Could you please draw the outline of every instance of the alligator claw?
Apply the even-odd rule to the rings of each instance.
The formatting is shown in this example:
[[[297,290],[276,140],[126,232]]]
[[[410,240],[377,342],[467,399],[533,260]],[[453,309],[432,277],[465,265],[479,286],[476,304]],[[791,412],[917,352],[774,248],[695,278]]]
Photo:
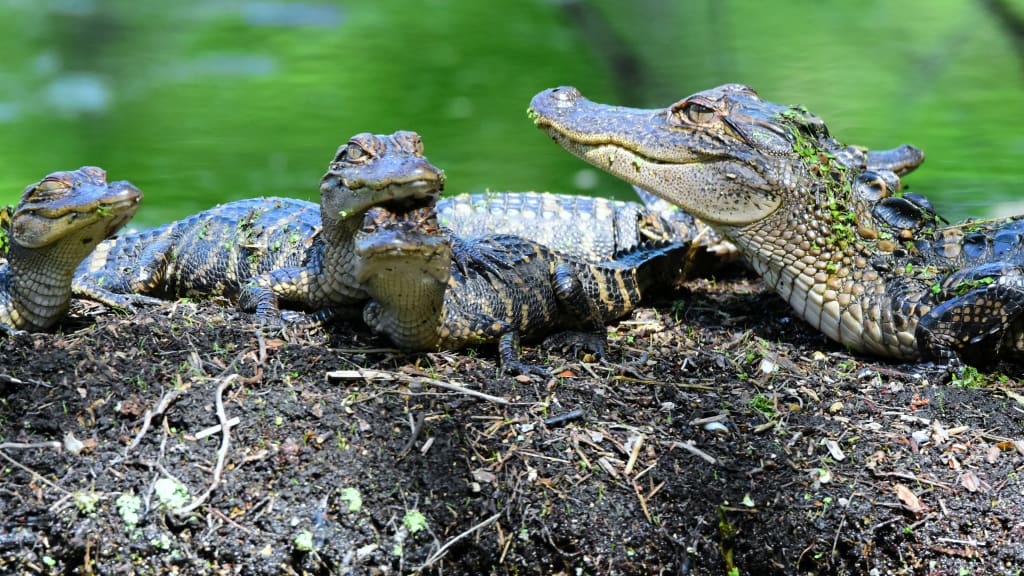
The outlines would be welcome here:
[[[23,338],[29,335],[29,331],[14,328],[6,324],[0,323],[0,330],[6,335],[11,338]]]
[[[605,356],[605,333],[568,331],[553,335],[545,339],[542,347],[547,348],[563,350],[569,350],[573,357],[579,357],[580,351],[585,351],[589,352],[598,359],[603,359]]]
[[[548,370],[540,366],[523,362],[519,360],[504,360],[501,369],[503,373],[514,376],[519,375],[536,375],[545,378],[549,378],[553,375]]]

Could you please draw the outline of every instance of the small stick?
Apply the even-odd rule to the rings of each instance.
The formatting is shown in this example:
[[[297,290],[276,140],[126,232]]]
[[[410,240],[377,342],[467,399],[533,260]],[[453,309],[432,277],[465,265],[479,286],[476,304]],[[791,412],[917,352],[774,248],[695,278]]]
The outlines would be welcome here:
[[[681,442],[676,442],[674,441],[669,443],[669,446],[674,448],[678,447],[684,449],[692,454],[701,458],[711,464],[717,464],[717,460],[712,456],[698,449],[691,441]]]
[[[163,413],[169,406],[180,395],[180,391],[176,389],[172,389],[164,394],[161,398],[156,408],[152,410],[147,410],[144,414],[142,427],[134,439],[125,450],[125,456],[139,444],[151,425],[153,417]]]
[[[0,443],[0,450],[9,449],[22,449],[45,448],[49,448],[56,449],[59,453],[62,448],[61,442],[55,441],[40,441],[42,442],[26,443],[22,443],[10,442]]]
[[[498,512],[463,532],[447,542],[437,551],[430,556],[425,563],[418,567],[414,572],[421,572],[428,567],[444,556],[449,548],[462,539],[483,528],[496,521],[502,514]]]
[[[239,375],[235,373],[228,376],[218,385],[215,398],[216,411],[222,432],[221,443],[217,453],[217,461],[215,466],[211,483],[204,493],[194,499],[192,503],[182,508],[173,510],[176,516],[183,517],[205,503],[212,493],[220,483],[230,445],[230,436],[231,422],[225,412],[223,400],[223,393],[235,380],[239,379]]]
[[[545,419],[543,422],[545,426],[552,427],[563,425],[569,422],[583,417],[584,413],[583,409],[575,409],[565,413]]]
[[[38,479],[52,488],[67,495],[71,493],[50,481],[43,476],[12,458],[2,451],[0,451],[0,457],[2,457],[15,466],[27,472],[32,475],[34,479]]]
[[[487,394],[467,388],[461,385],[424,377],[414,377],[399,373],[374,370],[341,370],[329,372],[325,375],[330,379],[351,379],[362,378],[368,380],[380,380],[397,381],[412,384],[428,385],[453,391],[479,398],[495,403],[505,405],[510,404],[507,399]]]

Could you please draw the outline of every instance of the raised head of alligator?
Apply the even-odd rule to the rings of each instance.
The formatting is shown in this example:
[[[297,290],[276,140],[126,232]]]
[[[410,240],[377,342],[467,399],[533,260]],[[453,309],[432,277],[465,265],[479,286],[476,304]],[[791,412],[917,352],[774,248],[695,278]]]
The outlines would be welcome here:
[[[362,304],[367,295],[355,280],[353,268],[353,240],[369,207],[386,205],[396,209],[434,203],[443,187],[444,175],[423,156],[422,140],[413,132],[401,131],[391,135],[358,134],[339,149],[320,185],[320,204],[285,198],[262,198],[230,202],[164,226],[127,235],[101,244],[75,274],[75,294],[123,307],[160,298],[221,295],[238,298],[240,308],[264,320],[277,319],[280,303],[326,316],[335,310]]]
[[[752,266],[808,322],[851,349],[904,359],[953,359],[961,357],[970,362],[1020,355],[1024,348],[1021,317],[1024,310],[1024,275],[1021,271],[1024,226],[1018,218],[945,226],[922,196],[900,195],[897,175],[916,165],[911,148],[880,155],[843,145],[830,137],[824,122],[804,109],[765,102],[749,87],[733,84],[700,92],[660,110],[642,110],[592,103],[572,87],[553,88],[535,96],[530,107],[534,122],[564,148],[596,166],[681,206],[732,240]]]
[[[568,341],[603,352],[604,323],[629,313],[652,288],[668,285],[678,276],[686,261],[688,244],[641,245],[604,262],[592,262],[566,256],[535,242],[513,235],[495,235],[464,239],[439,226],[429,211],[396,218],[384,210],[373,212],[357,241],[359,278],[372,299],[363,316],[372,329],[389,337],[398,346],[411,350],[454,349],[481,343],[497,342],[504,372],[548,374],[543,369],[518,360],[519,337],[540,337],[555,331],[573,331]]]
[[[36,331],[48,329],[57,323],[66,313],[70,304],[72,278],[76,267],[99,243],[123,226],[134,214],[142,197],[142,193],[128,182],[107,182],[105,170],[94,167],[83,167],[78,170],[52,173],[40,181],[27,187],[5,226],[7,261],[0,266],[0,328],[9,333],[21,330]]]

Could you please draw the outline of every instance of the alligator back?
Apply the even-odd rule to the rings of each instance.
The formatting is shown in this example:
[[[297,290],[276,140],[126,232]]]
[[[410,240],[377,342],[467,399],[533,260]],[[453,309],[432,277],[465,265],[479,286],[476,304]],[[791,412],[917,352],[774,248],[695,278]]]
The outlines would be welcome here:
[[[604,261],[623,251],[631,249],[650,241],[691,242],[701,247],[700,252],[714,252],[716,262],[727,261],[735,251],[734,247],[723,244],[719,235],[689,214],[650,194],[644,199],[657,203],[655,207],[633,202],[596,197],[535,192],[465,194],[441,199],[437,206],[439,222],[464,238],[495,234],[511,234],[536,242],[570,257],[593,261]],[[691,255],[695,260],[698,255],[696,250]]]
[[[78,268],[75,275],[76,293],[88,295],[94,289],[121,294],[147,294],[159,297],[206,296],[214,295],[237,296],[243,281],[276,269],[303,265],[316,255],[316,236],[320,228],[319,206],[314,203],[285,198],[261,198],[230,202],[161,227],[128,234],[103,242]]]
[[[999,262],[1017,265],[1024,264],[1024,215],[1005,218],[986,220],[970,220],[954,225],[940,227],[918,235],[914,243],[915,247],[927,263],[934,263],[949,271],[969,266]]]
[[[461,270],[454,265],[444,304],[445,315],[442,339],[446,345],[458,348],[474,341],[488,340],[491,334],[478,333],[474,324],[480,318],[491,319],[512,327],[524,337],[542,336],[553,330],[590,329],[628,314],[659,285],[669,286],[685,265],[688,247],[686,243],[645,244],[618,254],[605,262],[591,262],[569,257],[538,243],[509,234],[478,238],[472,242],[478,251],[488,254],[488,261],[502,263],[503,269],[496,271]]]

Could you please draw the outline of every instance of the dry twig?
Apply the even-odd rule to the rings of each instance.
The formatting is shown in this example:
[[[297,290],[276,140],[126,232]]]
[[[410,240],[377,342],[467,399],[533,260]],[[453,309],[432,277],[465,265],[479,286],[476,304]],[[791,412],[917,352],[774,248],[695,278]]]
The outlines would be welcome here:
[[[231,374],[222,380],[217,389],[215,397],[216,411],[221,428],[222,437],[220,446],[217,453],[217,459],[213,474],[212,481],[204,493],[197,497],[188,505],[173,511],[175,515],[182,517],[204,504],[220,483],[230,445],[230,438],[231,420],[227,416],[224,409],[223,394],[227,387],[239,378],[239,374]]]

